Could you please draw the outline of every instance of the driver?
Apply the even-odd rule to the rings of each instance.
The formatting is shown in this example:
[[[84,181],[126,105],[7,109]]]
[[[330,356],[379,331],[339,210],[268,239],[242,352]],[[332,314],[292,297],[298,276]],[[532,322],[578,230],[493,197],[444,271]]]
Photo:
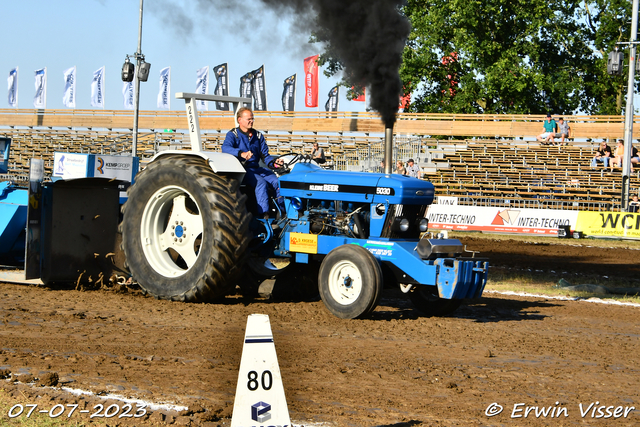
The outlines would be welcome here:
[[[243,165],[246,171],[243,183],[254,188],[257,202],[258,218],[269,219],[269,210],[268,187],[272,188],[276,194],[278,205],[284,214],[284,207],[280,193],[278,178],[273,172],[266,168],[260,167],[259,162],[261,158],[267,164],[273,161],[275,167],[283,166],[283,160],[270,155],[268,146],[263,135],[253,128],[254,116],[251,108],[243,107],[237,111],[238,127],[233,129],[228,132],[222,145],[222,152],[234,155]]]

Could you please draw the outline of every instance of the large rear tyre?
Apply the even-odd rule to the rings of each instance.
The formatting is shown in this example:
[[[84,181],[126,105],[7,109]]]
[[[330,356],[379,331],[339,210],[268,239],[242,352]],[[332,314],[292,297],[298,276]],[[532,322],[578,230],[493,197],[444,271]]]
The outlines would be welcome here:
[[[215,174],[204,159],[189,156],[166,156],[153,162],[137,175],[135,183],[128,191],[128,200],[123,207],[123,221],[121,225],[124,252],[131,274],[144,290],[156,298],[194,302],[208,301],[231,292],[244,262],[246,249],[250,240],[249,227],[250,216],[245,207],[246,196],[240,194],[238,181],[227,176]]]
[[[462,303],[462,299],[444,299],[439,297],[435,288],[428,286],[417,286],[409,293],[410,299],[416,308],[424,314],[428,316],[445,316],[450,314],[457,310]]]
[[[383,277],[379,263],[369,251],[359,246],[350,244],[336,247],[323,259],[318,276],[318,286],[321,297],[327,309],[337,317],[350,319],[363,317],[371,313],[378,304],[383,289]]]

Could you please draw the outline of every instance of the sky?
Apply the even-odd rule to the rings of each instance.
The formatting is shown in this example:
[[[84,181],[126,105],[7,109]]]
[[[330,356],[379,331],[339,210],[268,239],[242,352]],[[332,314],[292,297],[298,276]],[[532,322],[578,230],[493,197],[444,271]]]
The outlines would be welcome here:
[[[281,97],[285,78],[297,73],[296,111],[319,111],[304,106],[303,91],[303,58],[320,53],[323,46],[308,44],[309,34],[296,27],[294,16],[282,16],[261,7],[256,0],[231,1],[146,0],[143,7],[142,52],[151,67],[148,81],[140,84],[140,110],[156,110],[160,69],[171,66],[171,110],[184,110],[184,101],[175,99],[175,92],[196,92],[196,70],[207,65],[210,69],[209,95],[215,89],[212,67],[228,62],[229,72],[229,95],[239,97],[239,84],[241,76],[264,65],[269,110],[282,111]],[[94,71],[105,65],[105,109],[124,109],[122,90],[121,69],[127,54],[132,55],[137,51],[140,0],[23,0],[0,2],[0,14],[3,18],[4,43],[0,51],[0,68],[5,77],[3,87],[6,88],[10,70],[18,66],[18,108],[34,108],[35,70],[47,67],[47,109],[66,109],[62,101],[64,85],[63,71],[76,65],[76,109],[90,109],[91,82]],[[330,89],[339,82],[340,76],[325,77],[320,68],[318,108],[323,111]],[[346,100],[346,90],[340,88],[339,111],[365,111],[366,103]],[[7,89],[0,100],[0,108],[9,108]],[[208,110],[215,110],[211,102]]]

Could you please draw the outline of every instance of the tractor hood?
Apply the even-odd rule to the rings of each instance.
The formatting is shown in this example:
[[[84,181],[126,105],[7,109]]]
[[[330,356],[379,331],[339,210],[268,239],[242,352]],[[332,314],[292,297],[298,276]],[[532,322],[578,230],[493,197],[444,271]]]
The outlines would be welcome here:
[[[329,200],[337,198],[344,201],[373,203],[430,205],[433,201],[434,195],[434,187],[430,182],[410,177],[394,174],[325,170],[312,163],[297,163],[293,168],[291,172],[279,178],[282,196]],[[338,198],[336,193],[340,193]]]

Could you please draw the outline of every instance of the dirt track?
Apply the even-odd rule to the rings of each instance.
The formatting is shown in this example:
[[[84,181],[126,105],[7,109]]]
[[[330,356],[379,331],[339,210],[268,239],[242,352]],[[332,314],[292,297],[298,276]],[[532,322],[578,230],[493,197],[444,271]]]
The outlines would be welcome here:
[[[97,394],[110,392],[155,402],[171,402],[191,408],[180,414],[149,411],[150,417],[133,421],[129,425],[169,424],[214,426],[229,425],[247,315],[254,313],[269,314],[291,416],[295,424],[326,423],[330,426],[486,426],[591,425],[640,426],[640,411],[634,410],[619,418],[597,419],[598,411],[581,415],[593,401],[599,406],[616,406],[640,408],[640,308],[487,294],[480,300],[467,302],[450,318],[423,318],[399,292],[386,291],[380,306],[369,320],[341,320],[329,315],[320,302],[249,302],[233,297],[220,304],[186,304],[152,300],[134,292],[55,290],[19,285],[0,284],[0,370],[7,369],[15,376],[28,373],[43,379],[46,373],[57,373],[63,386],[92,391]],[[615,250],[603,261],[603,251],[549,247],[526,256],[528,244],[503,242],[483,248],[494,263],[527,268],[573,257],[575,262],[561,264],[565,270],[579,272],[603,262],[633,276],[635,267],[626,258],[628,250]],[[37,404],[47,410],[58,403],[79,403],[91,410],[97,401],[6,381],[1,396],[12,402]],[[525,407],[556,408],[546,416],[535,417],[535,409],[525,418]],[[494,401],[505,409],[492,418],[484,413]],[[87,414],[74,413],[73,422],[92,423]],[[123,420],[110,419],[108,425],[125,424]],[[0,425],[8,419],[7,414],[0,414]],[[559,413],[559,421],[550,416]]]

